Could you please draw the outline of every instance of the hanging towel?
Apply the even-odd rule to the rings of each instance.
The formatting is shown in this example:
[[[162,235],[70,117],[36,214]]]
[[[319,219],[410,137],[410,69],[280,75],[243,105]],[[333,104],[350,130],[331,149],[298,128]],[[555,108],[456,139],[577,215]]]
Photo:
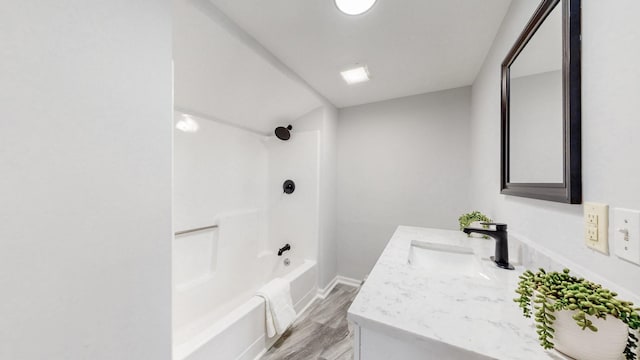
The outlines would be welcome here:
[[[265,299],[266,311],[265,317],[268,337],[272,337],[277,334],[282,334],[292,324],[296,317],[296,312],[294,308],[290,290],[290,286],[289,282],[281,278],[275,278],[258,290],[257,295]]]

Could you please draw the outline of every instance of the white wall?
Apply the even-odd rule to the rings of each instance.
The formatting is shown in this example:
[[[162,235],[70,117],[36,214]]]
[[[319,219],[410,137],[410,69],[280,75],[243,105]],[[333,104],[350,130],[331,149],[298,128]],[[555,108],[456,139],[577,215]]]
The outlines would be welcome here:
[[[325,106],[312,111],[293,122],[294,130],[293,135],[298,131],[310,131],[315,130],[319,131],[319,149],[320,153],[319,174],[319,229],[318,240],[319,286],[324,289],[338,274],[337,270],[336,205],[336,164],[337,160],[336,145],[338,116],[337,109],[331,106]]]
[[[196,117],[191,117],[199,124],[199,131],[191,133],[175,130],[174,147],[174,226],[177,231],[210,225],[219,214],[246,209],[258,209],[265,212],[267,204],[267,186],[268,158],[265,137],[239,128]],[[176,112],[176,122],[182,118]]]
[[[173,40],[175,69],[175,103],[177,107],[194,114],[199,113],[267,134],[271,132],[276,122],[284,119],[293,120],[324,103],[322,98],[296,75],[229,19],[208,0],[172,0],[174,16]]]
[[[273,254],[287,242],[293,247],[286,257],[317,260],[319,231],[319,130],[304,131],[296,126],[289,141],[282,141],[273,136],[265,136],[219,122],[191,116],[198,125],[198,132],[175,131],[174,142],[174,226],[177,231],[217,224],[219,228],[176,236],[173,249],[173,274],[174,292],[173,315],[174,343],[177,347],[194,337],[195,330],[212,323],[220,316],[247,300],[263,284],[269,274],[264,273],[267,252]],[[294,179],[297,187],[293,194],[283,194],[282,184],[285,179]],[[320,111],[301,118],[304,122],[321,123],[324,112]],[[176,122],[182,121],[184,116],[176,112]]]
[[[4,1],[0,3],[0,113],[0,290],[0,359],[171,359],[171,139],[172,135],[171,64],[171,14],[169,1],[145,0],[137,1],[119,0],[96,2],[63,0],[59,1]]]
[[[315,90],[208,0],[173,0],[175,19],[173,40],[175,68],[176,109],[266,134],[272,134],[276,126],[293,123],[297,131],[319,131],[320,160],[319,181],[319,219],[317,259],[319,263],[320,282],[323,286],[329,283],[337,273],[335,229],[335,144],[337,116],[335,108]]]
[[[306,259],[317,260],[318,256],[319,212],[319,131],[297,131],[292,133],[290,140],[282,141],[274,136],[267,141],[269,160],[268,196],[269,200],[269,230],[268,251],[275,252],[287,243],[291,244],[291,251],[286,255]],[[283,193],[283,182],[288,179],[293,180],[296,187],[294,192],[290,194]]]
[[[184,334],[184,326],[205,318],[240,296],[245,296],[263,282],[257,260],[262,251],[269,250],[267,245],[268,197],[268,154],[264,136],[231,126],[193,116],[199,127],[198,132],[183,132],[175,129],[174,144],[174,228],[178,231],[218,224],[219,228],[174,237],[173,270],[174,294],[173,315],[174,343],[180,343]],[[182,119],[181,114],[176,114],[176,122]]]
[[[637,118],[637,100],[640,93],[640,69],[637,65],[637,59],[640,55],[640,27],[635,16],[640,10],[640,2],[632,0],[620,0],[613,5],[609,2],[587,1],[582,2],[582,132],[583,200],[607,203],[612,207],[640,209],[640,163],[634,158],[640,151],[640,143],[633,136],[640,133],[640,123]],[[583,207],[516,197],[499,195],[500,123],[500,63],[535,9],[536,1],[514,0],[483,66],[473,86],[471,135],[472,151],[472,206],[493,215],[496,220],[508,223],[511,231],[522,235],[613,282],[640,294],[640,267],[611,256],[600,254],[585,247],[583,239]],[[614,229],[610,227],[610,239]]]
[[[338,179],[337,184],[338,204],[338,271],[340,275],[360,279],[370,271],[398,224],[457,229],[459,215],[470,210],[468,205],[469,171],[469,150],[470,88],[467,87],[391,100],[339,110],[338,137]]]
[[[319,283],[320,287],[326,287],[338,273],[337,216],[337,177],[336,173],[337,163],[337,142],[338,110],[332,107],[324,107],[324,124],[321,134],[321,150],[320,185],[320,218],[319,261],[320,265],[319,274]]]

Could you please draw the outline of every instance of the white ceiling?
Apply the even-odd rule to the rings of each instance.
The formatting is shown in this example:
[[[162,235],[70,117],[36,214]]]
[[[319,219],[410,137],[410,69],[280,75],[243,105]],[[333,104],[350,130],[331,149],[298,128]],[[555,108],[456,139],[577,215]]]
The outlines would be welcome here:
[[[238,32],[226,25],[224,19],[220,19],[216,8],[206,1],[182,0],[174,0],[173,45],[174,75],[174,98],[175,106],[178,111],[218,121],[264,134],[272,133],[275,126],[286,124],[323,104],[322,99],[311,89],[279,66],[279,62],[260,52],[260,48],[243,37],[242,31]]]
[[[511,1],[510,0],[378,0],[371,10],[361,16],[348,16],[339,12],[331,0],[209,0],[231,19],[336,106],[344,107],[433,91],[470,85],[478,72]],[[368,65],[372,78],[371,82],[347,86],[338,73],[359,63]]]

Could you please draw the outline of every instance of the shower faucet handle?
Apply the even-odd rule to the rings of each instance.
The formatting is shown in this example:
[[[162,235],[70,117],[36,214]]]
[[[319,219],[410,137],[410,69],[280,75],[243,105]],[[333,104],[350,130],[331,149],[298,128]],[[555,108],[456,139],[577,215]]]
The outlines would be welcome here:
[[[287,194],[292,194],[295,190],[295,184],[293,180],[286,180],[283,184],[283,192]]]

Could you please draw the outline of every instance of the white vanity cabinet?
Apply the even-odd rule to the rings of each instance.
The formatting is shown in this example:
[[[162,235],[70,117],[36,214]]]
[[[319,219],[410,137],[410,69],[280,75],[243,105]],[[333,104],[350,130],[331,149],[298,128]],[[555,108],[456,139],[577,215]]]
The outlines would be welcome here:
[[[559,359],[557,354],[545,351],[539,344],[533,322],[523,317],[520,308],[512,301],[522,267],[516,266],[515,270],[498,269],[489,259],[495,249],[495,243],[490,239],[469,238],[464,233],[457,231],[400,226],[395,232],[348,311],[348,318],[355,330],[354,343],[354,359],[360,360],[491,359],[527,360],[536,359]]]
[[[429,359],[440,360],[484,360],[493,358],[474,353],[466,350],[450,346],[444,343],[437,341],[427,341],[424,339],[397,338],[381,332],[352,323],[354,326],[354,360],[387,360],[391,359],[406,360],[425,360]]]

